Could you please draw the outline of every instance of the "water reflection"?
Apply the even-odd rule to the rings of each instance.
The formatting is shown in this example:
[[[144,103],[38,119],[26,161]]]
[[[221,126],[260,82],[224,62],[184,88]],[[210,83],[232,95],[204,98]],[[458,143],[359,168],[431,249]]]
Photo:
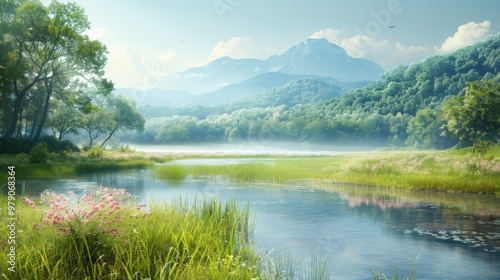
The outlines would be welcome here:
[[[334,279],[368,279],[371,268],[391,275],[396,267],[400,273],[406,272],[414,258],[420,255],[416,268],[418,279],[496,279],[500,274],[500,209],[500,198],[495,196],[431,192],[423,192],[315,182],[296,182],[288,186],[261,184],[249,184],[243,185],[223,180],[215,181],[193,180],[189,179],[177,184],[156,180],[148,170],[86,174],[70,180],[26,180],[21,188],[22,195],[34,195],[48,188],[60,193],[70,189],[77,193],[100,186],[124,188],[144,202],[149,203],[151,199],[171,201],[180,197],[192,199],[196,196],[217,197],[222,200],[235,200],[250,203],[251,212],[255,214],[255,226],[253,236],[257,248],[264,252],[286,250],[302,262],[308,262],[311,252],[316,251],[328,258]]]

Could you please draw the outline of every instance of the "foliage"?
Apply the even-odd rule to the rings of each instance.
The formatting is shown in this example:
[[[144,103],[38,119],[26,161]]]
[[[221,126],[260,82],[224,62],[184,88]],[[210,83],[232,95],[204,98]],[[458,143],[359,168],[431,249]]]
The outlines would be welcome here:
[[[35,145],[31,150],[29,156],[30,163],[38,164],[42,164],[47,162],[49,157],[49,151],[48,147],[46,143],[42,141]]]
[[[79,127],[81,127],[87,133],[89,141],[89,146],[92,147],[94,140],[101,136],[107,137],[103,141],[100,146],[104,147],[107,141],[119,130],[136,130],[140,132],[144,131],[144,125],[145,121],[141,114],[137,111],[135,103],[126,99],[112,95],[103,96],[97,93],[89,94],[89,96],[91,103],[86,112],[82,114]]]
[[[2,86],[1,97],[2,103],[0,107],[3,120],[1,130],[2,138],[26,138],[38,140],[46,127],[48,117],[52,111],[51,103],[61,101],[65,102],[76,101],[83,95],[85,90],[91,85],[104,94],[108,93],[113,87],[112,83],[102,78],[104,66],[106,62],[106,47],[98,41],[91,40],[83,33],[91,27],[82,9],[74,3],[62,3],[53,1],[45,7],[40,1],[8,1],[10,4],[2,4],[2,9],[6,9],[7,13],[2,16],[2,39],[0,48],[5,51],[5,55],[0,56],[2,68]]]
[[[104,150],[100,147],[93,147],[88,150],[88,157],[91,158],[101,158],[103,156]]]
[[[446,149],[456,144],[455,137],[451,136],[443,135],[443,127],[445,123],[441,106],[434,109],[425,108],[418,111],[415,117],[410,120],[407,127],[408,135],[406,142],[409,146],[413,145],[414,148],[423,148],[427,149],[434,148]]]
[[[496,82],[482,80],[475,82],[469,83],[466,89],[466,95],[462,97],[454,96],[444,104],[444,119],[447,121],[445,126],[448,133],[459,137],[461,141],[465,141],[472,144],[473,148],[473,153],[477,151],[483,153],[492,145],[497,143],[500,139],[500,83]]]

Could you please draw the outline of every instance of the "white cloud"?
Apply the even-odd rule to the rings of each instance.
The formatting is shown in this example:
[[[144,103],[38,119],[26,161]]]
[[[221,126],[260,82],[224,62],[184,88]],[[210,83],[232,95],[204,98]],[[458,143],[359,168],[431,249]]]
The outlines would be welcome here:
[[[452,36],[447,38],[440,48],[435,47],[436,52],[440,53],[445,52],[451,52],[463,47],[472,45],[485,39],[491,34],[490,29],[491,21],[483,21],[482,23],[470,22],[466,24],[459,26],[457,32]]]
[[[232,58],[255,58],[260,55],[260,48],[257,46],[252,44],[250,38],[244,37],[234,37],[226,41],[219,41],[216,46],[212,48],[210,58],[207,60],[212,61],[221,57],[228,56]]]
[[[335,29],[329,28],[327,28],[316,32],[312,34],[309,38],[316,39],[326,39],[332,43],[337,44],[341,43],[340,42],[338,35],[339,35],[340,31]]]
[[[158,87],[164,78],[181,70],[184,65],[181,57],[175,49],[170,49],[159,55],[141,53],[128,46],[115,45],[113,44],[108,46],[108,62],[106,66],[106,76],[110,78],[116,85],[116,87],[134,87],[144,89]]]
[[[312,34],[309,38],[323,38],[328,40],[332,43],[336,44],[344,48],[349,55],[356,58],[364,58],[373,61],[378,64],[384,69],[388,69],[401,64],[408,64],[425,58],[431,55],[429,48],[421,46],[405,46],[398,42],[393,43],[386,40],[380,40],[364,35],[358,35],[347,38],[342,38],[339,36],[340,32],[334,29],[323,29]]]

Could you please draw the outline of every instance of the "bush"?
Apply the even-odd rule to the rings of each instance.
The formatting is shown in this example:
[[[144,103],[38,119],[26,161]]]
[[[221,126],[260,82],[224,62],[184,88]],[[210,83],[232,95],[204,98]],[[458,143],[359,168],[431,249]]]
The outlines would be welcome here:
[[[88,152],[88,157],[93,158],[101,158],[103,156],[104,150],[100,147],[96,146],[98,147],[92,147]]]
[[[30,152],[29,159],[30,163],[38,164],[42,163],[46,163],[49,157],[49,150],[47,144],[44,142],[40,142],[34,146],[31,150]]]
[[[70,141],[69,140],[65,140],[60,142],[59,143],[59,147],[60,151],[67,151],[76,152],[80,152],[80,149],[74,144]]]

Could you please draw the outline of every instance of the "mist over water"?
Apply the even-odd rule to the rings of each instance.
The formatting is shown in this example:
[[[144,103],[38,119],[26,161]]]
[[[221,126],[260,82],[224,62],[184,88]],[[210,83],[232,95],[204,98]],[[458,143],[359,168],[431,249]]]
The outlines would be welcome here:
[[[287,142],[276,141],[274,142],[250,142],[210,144],[187,144],[157,145],[131,144],[128,145],[136,151],[152,153],[183,153],[190,154],[194,153],[209,154],[226,154],[256,155],[265,154],[288,155],[332,155],[343,152],[364,152],[373,150],[380,146],[374,145],[354,145],[350,146],[346,145],[320,144],[303,142],[305,143]]]

